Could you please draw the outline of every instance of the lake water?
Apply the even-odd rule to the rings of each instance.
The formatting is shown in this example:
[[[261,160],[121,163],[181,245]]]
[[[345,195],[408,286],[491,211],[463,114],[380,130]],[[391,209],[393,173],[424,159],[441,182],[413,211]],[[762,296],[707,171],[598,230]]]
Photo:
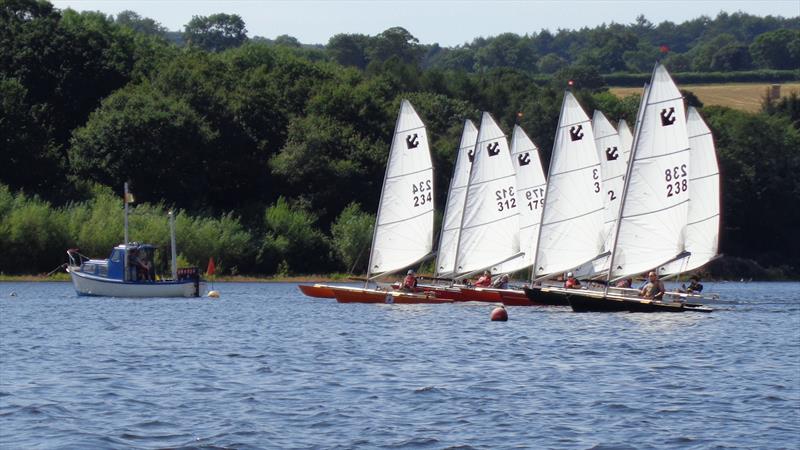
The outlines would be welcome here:
[[[508,322],[491,322],[489,304],[405,305],[338,304],[332,300],[306,298],[290,283],[216,283],[220,299],[122,299],[78,297],[68,283],[0,283],[0,448],[492,448],[591,448],[598,449],[697,448],[798,448],[800,444],[800,283],[706,283],[706,290],[720,293],[725,301],[710,314],[573,313],[567,308],[511,307]]]

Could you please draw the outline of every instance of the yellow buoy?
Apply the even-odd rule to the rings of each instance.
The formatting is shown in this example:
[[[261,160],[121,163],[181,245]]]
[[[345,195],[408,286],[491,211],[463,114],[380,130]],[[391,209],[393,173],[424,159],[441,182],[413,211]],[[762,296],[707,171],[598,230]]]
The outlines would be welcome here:
[[[212,290],[208,292],[207,296],[210,297],[215,298],[219,298],[220,295],[218,291],[214,290]]]

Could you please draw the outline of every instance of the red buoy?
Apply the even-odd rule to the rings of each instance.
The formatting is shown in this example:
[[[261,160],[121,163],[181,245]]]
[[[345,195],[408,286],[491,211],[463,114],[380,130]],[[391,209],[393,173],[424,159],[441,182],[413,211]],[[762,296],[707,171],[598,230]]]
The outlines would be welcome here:
[[[491,321],[507,321],[508,319],[508,315],[506,310],[503,306],[499,306],[492,310],[491,315],[490,314]]]

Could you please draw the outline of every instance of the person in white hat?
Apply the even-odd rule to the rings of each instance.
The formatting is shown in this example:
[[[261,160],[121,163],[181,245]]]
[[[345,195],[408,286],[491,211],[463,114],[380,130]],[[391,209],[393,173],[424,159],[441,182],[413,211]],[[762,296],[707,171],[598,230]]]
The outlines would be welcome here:
[[[416,291],[417,283],[417,278],[414,269],[409,269],[406,276],[403,281],[401,286],[401,290],[408,292],[412,292]]]
[[[581,284],[577,278],[575,278],[572,272],[568,272],[567,274],[567,278],[564,284],[564,287],[568,289],[573,288],[580,288]]]

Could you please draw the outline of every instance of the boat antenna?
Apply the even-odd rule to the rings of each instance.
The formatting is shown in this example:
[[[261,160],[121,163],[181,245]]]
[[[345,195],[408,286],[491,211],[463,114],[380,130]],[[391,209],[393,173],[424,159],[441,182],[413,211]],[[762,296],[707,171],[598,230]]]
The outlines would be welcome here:
[[[176,245],[175,228],[175,224],[174,211],[170,210],[168,213],[169,219],[170,232],[171,244],[171,271],[173,280],[178,280],[177,271],[177,258]]]

